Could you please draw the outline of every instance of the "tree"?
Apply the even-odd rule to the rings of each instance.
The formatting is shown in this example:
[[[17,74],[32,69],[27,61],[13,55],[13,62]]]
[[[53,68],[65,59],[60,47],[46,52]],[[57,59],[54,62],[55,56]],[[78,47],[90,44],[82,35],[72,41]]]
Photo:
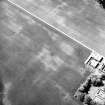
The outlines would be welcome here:
[[[88,96],[86,95],[84,100],[84,104],[88,105],[92,105],[90,104],[92,100],[89,96]]]
[[[98,104],[92,100],[91,99],[90,105],[100,105]]]
[[[105,9],[104,0],[95,0],[99,5],[101,8]]]
[[[97,77],[95,74],[92,78],[91,76],[91,81],[93,85],[93,86],[97,87],[104,86],[103,79],[105,78],[104,75],[100,77]]]
[[[101,79],[97,79],[93,82],[93,86],[100,87],[100,86],[104,86],[104,84],[102,80]]]
[[[85,93],[82,93],[78,95],[78,100],[82,102],[84,102],[85,97]]]
[[[89,105],[99,105],[94,101],[92,100],[90,96],[86,95],[88,96],[85,96],[84,104]]]
[[[85,93],[85,91],[84,86],[82,86],[77,90],[80,92]]]
[[[83,87],[84,87],[84,90],[87,95],[89,90],[90,90],[91,84],[91,79],[88,79]]]
[[[103,74],[102,73],[101,80],[105,80],[105,75]]]

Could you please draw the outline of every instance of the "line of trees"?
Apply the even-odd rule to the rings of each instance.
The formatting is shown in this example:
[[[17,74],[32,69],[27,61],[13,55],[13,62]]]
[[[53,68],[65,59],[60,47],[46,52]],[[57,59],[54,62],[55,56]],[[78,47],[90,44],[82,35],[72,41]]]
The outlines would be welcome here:
[[[3,105],[3,97],[4,85],[2,80],[0,76],[0,105]]]

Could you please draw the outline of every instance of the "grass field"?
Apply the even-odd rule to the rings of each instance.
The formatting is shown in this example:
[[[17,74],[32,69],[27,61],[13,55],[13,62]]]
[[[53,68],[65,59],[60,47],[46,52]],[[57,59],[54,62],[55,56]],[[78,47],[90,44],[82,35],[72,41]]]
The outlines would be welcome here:
[[[81,83],[85,78],[86,72],[85,64],[84,63],[87,58],[91,52],[91,51],[73,40],[67,37],[61,33],[54,29],[53,29],[34,17],[30,16],[26,13],[15,7],[11,5],[6,2],[2,2],[0,6],[0,41],[0,73],[3,77],[3,82],[6,83],[10,82],[12,83],[11,87],[8,91],[7,98],[11,103],[13,105],[79,105],[79,103],[74,100],[73,96],[76,90]]]

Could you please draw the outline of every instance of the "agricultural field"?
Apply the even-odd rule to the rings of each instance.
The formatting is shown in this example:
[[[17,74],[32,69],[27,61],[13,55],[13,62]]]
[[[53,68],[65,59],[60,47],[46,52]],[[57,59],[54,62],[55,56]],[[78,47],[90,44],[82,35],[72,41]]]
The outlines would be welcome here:
[[[76,100],[74,97],[75,92],[76,92],[80,85],[90,74],[90,73],[89,69],[85,66],[85,63],[84,63],[92,51],[86,47],[66,36],[66,35],[52,27],[46,24],[42,21],[35,17],[31,15],[30,15],[21,9],[17,7],[6,1],[1,1],[0,6],[0,83],[0,105],[82,105],[82,103]]]
[[[102,3],[103,0],[7,0],[9,1],[16,4],[16,5],[21,6],[21,7],[44,21],[49,24],[63,32],[67,34],[68,34],[69,37],[76,39],[84,44],[89,47],[93,49],[98,52],[104,56],[105,56],[105,50],[104,52],[105,46],[105,29],[104,31],[105,25],[105,19],[104,21],[105,15],[105,8],[103,8]]]

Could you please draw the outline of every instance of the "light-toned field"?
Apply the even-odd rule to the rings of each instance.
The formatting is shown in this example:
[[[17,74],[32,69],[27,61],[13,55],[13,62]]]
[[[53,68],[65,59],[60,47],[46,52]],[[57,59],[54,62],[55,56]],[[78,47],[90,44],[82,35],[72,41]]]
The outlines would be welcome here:
[[[95,50],[105,56],[105,50],[104,52],[105,46],[105,29],[104,31],[105,25],[105,19],[104,21],[105,15],[105,10],[101,8],[100,7],[96,1],[97,0],[9,0],[22,7],[28,11],[42,19],[48,23],[59,29],[64,32],[68,34],[68,36],[69,36],[83,43],[87,46]]]

